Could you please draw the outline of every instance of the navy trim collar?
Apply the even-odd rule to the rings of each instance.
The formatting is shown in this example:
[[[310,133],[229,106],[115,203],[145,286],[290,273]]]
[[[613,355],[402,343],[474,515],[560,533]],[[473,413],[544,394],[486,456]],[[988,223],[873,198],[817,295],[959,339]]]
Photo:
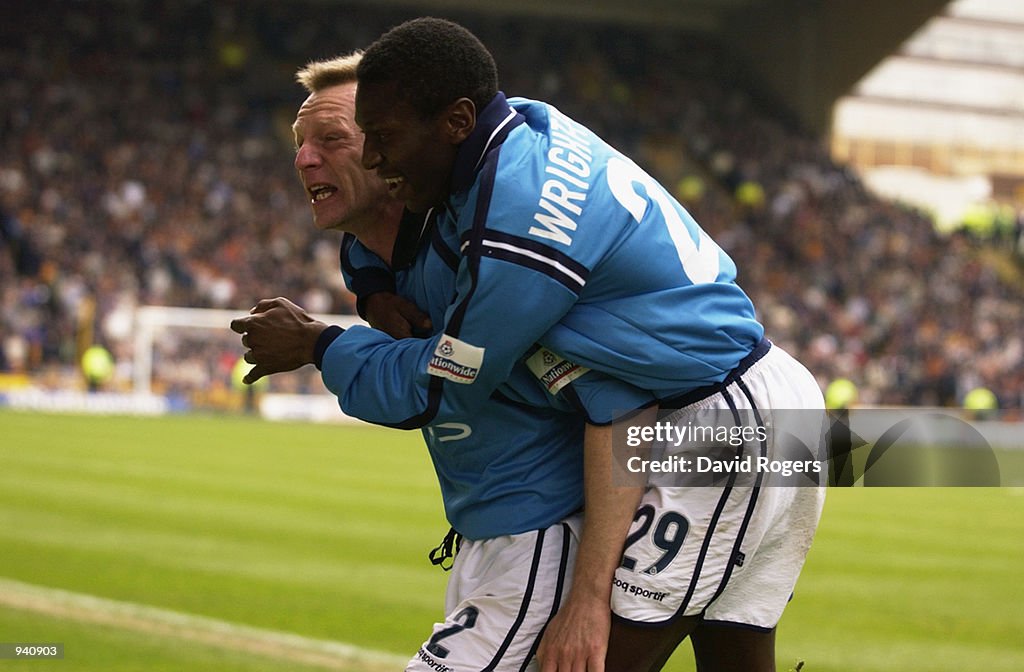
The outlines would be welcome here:
[[[506,138],[511,130],[525,121],[525,117],[511,108],[507,102],[505,95],[500,90],[487,106],[478,114],[475,127],[471,134],[459,147],[452,172],[451,193],[459,193],[471,187],[487,153],[492,149],[499,146]]]
[[[423,242],[431,231],[436,217],[434,207],[425,214],[419,213],[414,213],[406,209],[403,213],[393,248],[391,268],[396,271],[404,270],[411,266],[416,257]]]

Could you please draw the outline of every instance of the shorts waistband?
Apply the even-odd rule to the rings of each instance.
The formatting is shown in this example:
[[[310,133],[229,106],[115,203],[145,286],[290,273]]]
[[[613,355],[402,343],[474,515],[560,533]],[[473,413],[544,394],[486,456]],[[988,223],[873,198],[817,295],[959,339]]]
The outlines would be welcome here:
[[[659,408],[666,409],[680,409],[692,405],[719,393],[738,379],[767,354],[773,344],[766,338],[762,338],[757,344],[722,381],[695,389],[678,396],[663,400],[659,404]]]

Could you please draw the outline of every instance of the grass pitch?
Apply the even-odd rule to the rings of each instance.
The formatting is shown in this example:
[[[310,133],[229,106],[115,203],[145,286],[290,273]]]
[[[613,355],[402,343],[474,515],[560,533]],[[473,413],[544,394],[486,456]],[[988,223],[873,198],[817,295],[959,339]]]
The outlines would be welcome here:
[[[315,639],[337,641],[403,656],[412,655],[440,615],[446,576],[425,558],[447,529],[433,472],[418,433],[370,428],[281,424],[229,417],[110,418],[0,412],[0,579]],[[778,636],[780,671],[804,661],[803,672],[1024,670],[1024,492],[1020,489],[873,489],[831,490],[817,539]],[[65,660],[31,663],[33,670],[289,670],[318,668],[282,654],[184,638],[178,633],[11,606],[1,593],[0,642],[64,642]],[[683,649],[665,669],[692,670],[689,653]],[[0,660],[0,669],[24,667],[24,662]]]
[[[245,418],[181,417],[145,419],[0,413],[0,577],[92,595],[371,648],[412,654],[440,615],[445,574],[428,563],[426,555],[447,530],[432,469],[418,434],[367,428],[273,424]],[[18,633],[2,632],[0,641],[22,641]],[[60,642],[60,631],[44,639]],[[65,641],[69,651],[84,648]]]

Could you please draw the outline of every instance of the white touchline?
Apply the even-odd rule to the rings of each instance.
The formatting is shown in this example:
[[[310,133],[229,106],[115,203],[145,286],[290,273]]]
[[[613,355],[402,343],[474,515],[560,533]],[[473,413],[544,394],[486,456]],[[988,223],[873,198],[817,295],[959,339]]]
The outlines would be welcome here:
[[[410,658],[340,642],[314,639],[290,633],[258,628],[191,614],[130,602],[120,601],[0,578],[0,606],[39,613],[65,619],[206,644],[210,646],[341,671],[380,672],[403,669]],[[71,643],[65,643],[68,657],[88,655],[81,651],[74,653]]]

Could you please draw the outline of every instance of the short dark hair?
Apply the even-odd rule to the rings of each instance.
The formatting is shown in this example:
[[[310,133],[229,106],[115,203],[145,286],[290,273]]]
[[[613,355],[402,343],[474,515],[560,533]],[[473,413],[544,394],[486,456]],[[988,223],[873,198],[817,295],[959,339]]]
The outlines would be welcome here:
[[[469,98],[474,103],[478,114],[498,92],[497,67],[491,54],[478,38],[461,25],[439,18],[423,17],[408,21],[390,29],[367,48],[357,69],[358,82],[365,85],[397,83],[401,94],[423,118],[433,116],[459,98]]]

